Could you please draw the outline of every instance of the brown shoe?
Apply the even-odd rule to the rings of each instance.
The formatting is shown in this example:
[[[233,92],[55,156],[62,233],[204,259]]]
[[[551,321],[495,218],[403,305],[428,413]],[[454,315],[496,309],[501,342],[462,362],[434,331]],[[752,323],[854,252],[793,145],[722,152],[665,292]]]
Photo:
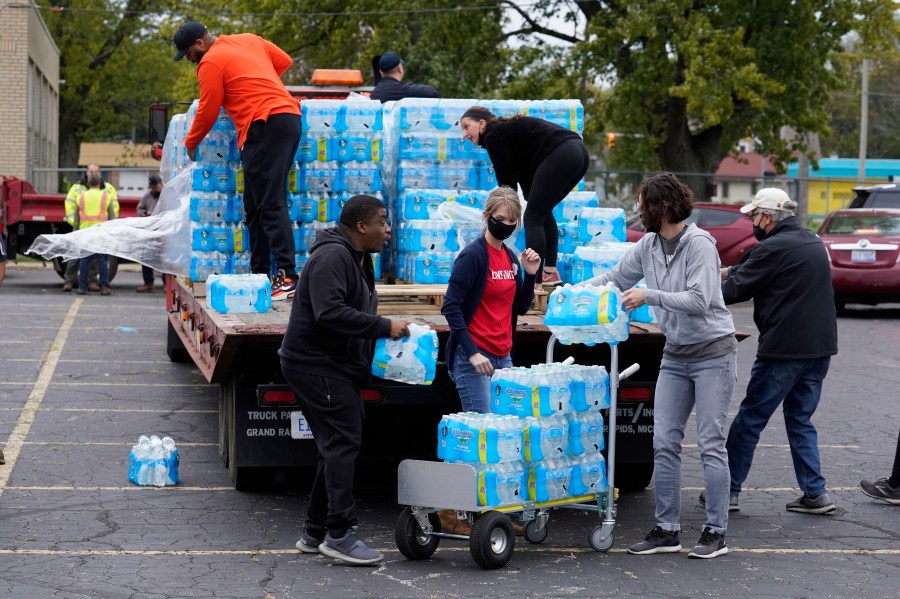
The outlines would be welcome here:
[[[471,528],[468,523],[459,519],[455,510],[449,509],[445,509],[437,512],[441,522],[442,531],[449,534],[454,534],[467,536],[471,534]]]
[[[88,285],[88,291],[93,292],[97,292],[101,290],[101,289],[98,283],[94,282],[90,282]]]
[[[64,292],[71,292],[74,288],[74,283],[70,282],[71,281],[65,281],[62,290]]]
[[[524,536],[524,525],[513,519],[512,521],[513,529],[515,536],[522,537]]]
[[[106,286],[102,286],[100,289],[100,294],[106,296],[111,295],[110,287]]]
[[[152,293],[154,290],[154,286],[151,282],[151,284],[144,284],[136,288],[136,292],[139,293]]]
[[[0,465],[6,464],[5,463],[5,459],[4,454],[2,450],[0,450]]]

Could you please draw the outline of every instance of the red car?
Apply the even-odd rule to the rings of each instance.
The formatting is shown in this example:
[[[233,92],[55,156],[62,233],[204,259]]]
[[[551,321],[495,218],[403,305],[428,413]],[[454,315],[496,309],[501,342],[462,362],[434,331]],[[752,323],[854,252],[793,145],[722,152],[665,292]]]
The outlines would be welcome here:
[[[684,222],[695,224],[710,233],[716,241],[716,246],[723,266],[731,266],[737,264],[743,255],[747,251],[758,243],[753,235],[753,229],[752,224],[746,216],[740,213],[741,206],[737,205],[698,202],[694,203],[692,215]],[[635,216],[630,220],[626,230],[627,241],[635,242],[643,236],[645,231],[640,221],[639,217]]]
[[[832,279],[836,305],[840,310],[849,302],[872,305],[889,302],[900,302],[900,209],[843,209],[832,212],[822,224],[818,233],[827,248],[831,264]]]

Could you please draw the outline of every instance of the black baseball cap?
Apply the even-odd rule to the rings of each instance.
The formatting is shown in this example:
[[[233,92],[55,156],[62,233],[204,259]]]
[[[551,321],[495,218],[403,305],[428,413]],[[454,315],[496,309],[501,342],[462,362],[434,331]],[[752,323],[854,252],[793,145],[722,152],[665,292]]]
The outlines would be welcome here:
[[[379,61],[379,70],[386,72],[390,71],[397,67],[402,61],[399,55],[390,51],[381,55]]]
[[[156,175],[150,175],[149,178],[148,182],[149,186],[152,186],[160,184],[163,182],[160,176]]]
[[[175,61],[181,60],[184,56],[189,48],[199,39],[203,38],[207,32],[207,28],[201,23],[197,21],[189,21],[182,25],[174,36],[174,42],[178,51],[174,57]]]

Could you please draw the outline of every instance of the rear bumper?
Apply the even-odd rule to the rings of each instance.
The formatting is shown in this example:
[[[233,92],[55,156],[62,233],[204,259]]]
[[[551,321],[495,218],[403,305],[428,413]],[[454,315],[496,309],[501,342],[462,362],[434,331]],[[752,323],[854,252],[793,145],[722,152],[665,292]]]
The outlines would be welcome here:
[[[832,282],[836,301],[847,302],[875,303],[884,302],[900,302],[900,264],[891,268],[875,269],[845,268],[832,265]]]

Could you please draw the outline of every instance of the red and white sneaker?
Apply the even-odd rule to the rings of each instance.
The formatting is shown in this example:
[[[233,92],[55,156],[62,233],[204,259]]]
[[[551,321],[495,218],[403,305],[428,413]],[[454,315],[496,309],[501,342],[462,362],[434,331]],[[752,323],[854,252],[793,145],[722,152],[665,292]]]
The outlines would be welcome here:
[[[542,274],[542,284],[546,286],[552,286],[561,285],[563,282],[560,277],[559,272],[557,271],[550,272],[544,271]]]
[[[293,299],[297,285],[297,279],[296,274],[292,273],[289,276],[283,269],[279,269],[275,277],[272,282],[272,300],[277,301]]]

